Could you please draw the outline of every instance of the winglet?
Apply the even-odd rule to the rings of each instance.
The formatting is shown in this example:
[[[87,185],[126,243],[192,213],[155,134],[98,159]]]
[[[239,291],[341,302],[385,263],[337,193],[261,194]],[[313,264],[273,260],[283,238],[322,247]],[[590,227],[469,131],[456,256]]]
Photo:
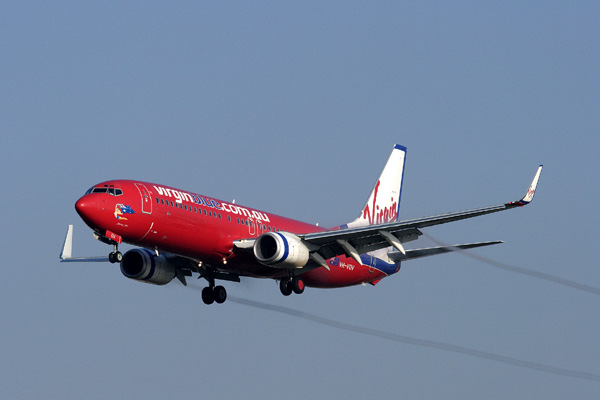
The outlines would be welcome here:
[[[536,189],[538,182],[543,166],[541,164],[538,168],[536,173],[527,192],[523,198],[516,202],[512,202],[505,205],[508,207],[515,207],[519,206],[521,207],[526,205],[530,203],[533,199]]]
[[[108,257],[72,257],[72,252],[73,230],[73,225],[69,225],[63,246],[60,256],[60,262],[107,262],[109,261]]]
[[[71,259],[72,257],[72,249],[73,229],[73,225],[69,225],[63,246],[63,248],[60,255],[60,259],[62,260]]]

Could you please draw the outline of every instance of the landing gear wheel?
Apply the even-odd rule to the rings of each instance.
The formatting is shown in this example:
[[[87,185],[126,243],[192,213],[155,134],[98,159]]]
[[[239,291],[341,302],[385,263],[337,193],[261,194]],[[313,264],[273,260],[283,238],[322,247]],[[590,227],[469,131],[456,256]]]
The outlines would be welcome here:
[[[202,291],[202,299],[205,304],[208,305],[212,304],[215,300],[214,293],[213,289],[210,287],[205,287]]]
[[[121,252],[117,251],[109,254],[109,261],[112,263],[119,263],[121,262],[123,257]]]
[[[291,282],[291,286],[294,293],[298,294],[302,294],[305,288],[304,283],[302,279],[298,277],[294,277]]]
[[[227,297],[227,293],[225,288],[222,286],[216,286],[213,290],[213,297],[215,302],[219,304],[220,304],[224,303]]]
[[[290,296],[293,290],[291,281],[288,279],[282,279],[280,282],[280,289],[281,293],[285,296]]]

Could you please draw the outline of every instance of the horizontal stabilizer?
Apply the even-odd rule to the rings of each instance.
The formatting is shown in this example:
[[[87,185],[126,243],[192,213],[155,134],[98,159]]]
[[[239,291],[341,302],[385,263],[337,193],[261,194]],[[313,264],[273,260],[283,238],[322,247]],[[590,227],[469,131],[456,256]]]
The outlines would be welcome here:
[[[503,243],[502,241],[491,241],[489,242],[483,242],[450,246],[444,246],[410,250],[406,250],[406,254],[402,254],[401,252],[392,252],[387,254],[392,261],[401,261],[418,258],[458,251],[465,250],[492,245]]]

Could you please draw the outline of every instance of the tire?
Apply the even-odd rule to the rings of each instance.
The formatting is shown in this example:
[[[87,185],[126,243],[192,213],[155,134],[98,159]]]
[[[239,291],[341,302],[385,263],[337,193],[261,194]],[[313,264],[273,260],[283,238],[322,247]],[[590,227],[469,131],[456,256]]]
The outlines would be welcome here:
[[[220,304],[224,303],[227,297],[227,293],[225,288],[222,286],[216,286],[213,291],[213,297],[215,302],[219,304]]]
[[[213,289],[209,287],[205,287],[202,291],[202,299],[205,304],[208,305],[212,304],[215,301]]]
[[[298,277],[294,277],[292,280],[291,285],[293,292],[297,294],[302,294],[305,288],[304,283],[302,279]]]
[[[280,289],[281,293],[285,296],[287,296],[291,295],[293,289],[291,283],[289,279],[282,279],[280,282]]]

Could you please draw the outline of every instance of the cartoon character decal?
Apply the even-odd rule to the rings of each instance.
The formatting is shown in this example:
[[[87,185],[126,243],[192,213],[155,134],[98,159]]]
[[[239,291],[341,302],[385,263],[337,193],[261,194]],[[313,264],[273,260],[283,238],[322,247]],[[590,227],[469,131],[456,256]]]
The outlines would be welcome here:
[[[130,207],[132,206],[121,204],[116,204],[114,214],[116,219],[121,220],[127,220],[128,218],[124,216],[127,214],[133,214],[136,212]]]

